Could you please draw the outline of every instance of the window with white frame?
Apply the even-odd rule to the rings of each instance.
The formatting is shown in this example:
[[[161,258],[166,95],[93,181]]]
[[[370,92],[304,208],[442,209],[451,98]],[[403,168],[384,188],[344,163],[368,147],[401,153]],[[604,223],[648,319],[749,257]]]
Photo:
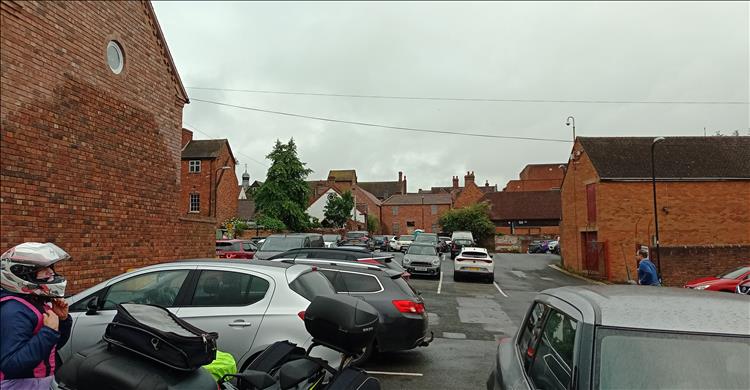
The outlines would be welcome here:
[[[190,194],[189,203],[189,212],[194,213],[200,212],[200,194],[198,193],[192,193]]]
[[[201,170],[201,161],[199,160],[190,160],[189,163],[189,173],[199,173]]]
[[[392,206],[392,214],[393,216],[397,216],[398,215],[398,211],[399,207],[397,206]]]
[[[432,215],[436,215],[438,212],[438,206],[436,205],[431,205],[431,213]]]

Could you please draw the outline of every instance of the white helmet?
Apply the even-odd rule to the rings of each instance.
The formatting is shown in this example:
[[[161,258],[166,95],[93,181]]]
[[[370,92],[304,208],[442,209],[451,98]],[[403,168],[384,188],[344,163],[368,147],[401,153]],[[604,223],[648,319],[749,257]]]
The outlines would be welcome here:
[[[64,277],[56,273],[51,279],[41,280],[36,278],[37,272],[46,267],[52,268],[55,263],[71,258],[66,252],[54,244],[50,243],[43,243],[27,242],[16,246],[3,253],[0,257],[0,287],[8,292],[49,297],[63,297],[67,281]]]

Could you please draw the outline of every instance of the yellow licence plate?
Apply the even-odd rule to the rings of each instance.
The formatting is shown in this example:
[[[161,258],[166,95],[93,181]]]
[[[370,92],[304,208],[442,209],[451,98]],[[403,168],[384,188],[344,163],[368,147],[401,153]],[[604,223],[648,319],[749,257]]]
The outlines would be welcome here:
[[[481,271],[484,269],[477,267],[466,267],[465,269],[469,271]]]

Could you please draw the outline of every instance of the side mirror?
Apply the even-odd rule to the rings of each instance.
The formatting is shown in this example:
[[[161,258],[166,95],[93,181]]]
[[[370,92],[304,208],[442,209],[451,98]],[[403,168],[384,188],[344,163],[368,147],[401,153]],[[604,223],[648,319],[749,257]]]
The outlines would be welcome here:
[[[99,308],[98,300],[99,302],[98,296],[94,297],[88,301],[86,315],[92,315],[96,314]]]

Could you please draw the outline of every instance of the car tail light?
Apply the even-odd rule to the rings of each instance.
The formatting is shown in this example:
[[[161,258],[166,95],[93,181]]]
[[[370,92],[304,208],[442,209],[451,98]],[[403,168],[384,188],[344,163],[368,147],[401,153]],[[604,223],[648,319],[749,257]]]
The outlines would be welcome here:
[[[421,314],[425,312],[424,304],[415,302],[410,300],[393,300],[392,302],[399,312],[404,313]]]
[[[376,265],[380,265],[380,264],[377,260],[370,258],[365,258],[363,259],[359,259],[359,262],[369,264]]]
[[[491,259],[485,259],[481,261],[485,261],[483,262],[491,264],[493,263],[493,260]]]
[[[301,311],[297,313],[299,314],[298,315],[300,319],[304,321],[305,315],[305,311]]]

